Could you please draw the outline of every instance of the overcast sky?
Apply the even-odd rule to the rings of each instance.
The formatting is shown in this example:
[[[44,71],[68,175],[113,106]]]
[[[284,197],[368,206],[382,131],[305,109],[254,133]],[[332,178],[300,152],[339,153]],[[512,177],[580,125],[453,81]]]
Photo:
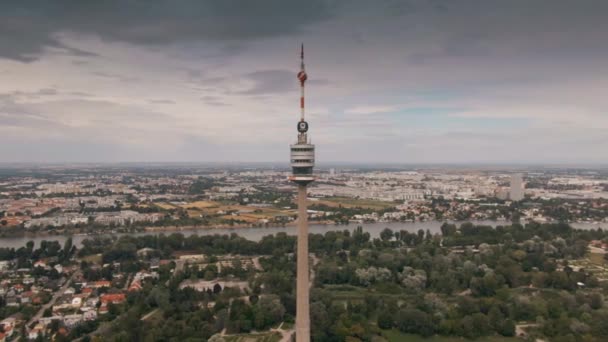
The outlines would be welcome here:
[[[295,141],[299,109],[298,72],[300,42],[304,42],[306,51],[308,120],[318,162],[463,163],[606,163],[608,154],[608,1],[517,0],[337,1],[234,1],[228,0],[206,1],[21,1],[0,1],[0,162],[237,161],[288,161],[288,144]]]

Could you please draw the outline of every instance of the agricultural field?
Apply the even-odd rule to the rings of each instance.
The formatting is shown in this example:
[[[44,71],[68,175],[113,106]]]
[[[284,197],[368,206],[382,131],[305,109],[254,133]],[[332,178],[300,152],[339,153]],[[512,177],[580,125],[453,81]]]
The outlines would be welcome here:
[[[198,209],[217,208],[222,205],[221,204],[216,202],[210,201],[197,201],[193,202],[181,205],[180,207],[185,209],[189,209],[193,208]]]
[[[157,202],[153,204],[160,208],[164,210],[173,210],[177,208],[179,208],[178,207],[170,203],[166,202]]]

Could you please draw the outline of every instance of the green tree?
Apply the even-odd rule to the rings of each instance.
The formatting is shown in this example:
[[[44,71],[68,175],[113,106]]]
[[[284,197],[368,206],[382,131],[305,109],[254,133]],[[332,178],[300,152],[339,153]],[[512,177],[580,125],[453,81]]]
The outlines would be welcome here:
[[[394,234],[392,230],[388,228],[386,228],[382,230],[380,234],[380,238],[384,241],[388,241],[392,239],[394,236]]]

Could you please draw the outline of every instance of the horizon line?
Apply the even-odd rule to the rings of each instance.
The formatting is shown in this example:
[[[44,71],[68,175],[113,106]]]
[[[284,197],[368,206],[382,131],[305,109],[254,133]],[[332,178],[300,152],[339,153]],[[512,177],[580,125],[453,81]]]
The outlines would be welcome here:
[[[330,161],[318,163],[322,166],[333,166],[340,165],[351,166],[355,165],[374,166],[456,166],[532,166],[536,167],[549,166],[553,167],[558,166],[581,166],[608,167],[608,162],[524,162],[496,162],[482,161],[460,162],[388,162],[384,161],[378,162],[350,161]],[[271,165],[276,166],[283,165],[289,169],[289,163],[284,161],[41,161],[18,161],[14,162],[8,161],[0,161],[0,167],[7,166],[49,166],[72,165],[146,165],[155,164],[174,165],[178,164],[187,165],[202,165],[206,164],[219,165]]]

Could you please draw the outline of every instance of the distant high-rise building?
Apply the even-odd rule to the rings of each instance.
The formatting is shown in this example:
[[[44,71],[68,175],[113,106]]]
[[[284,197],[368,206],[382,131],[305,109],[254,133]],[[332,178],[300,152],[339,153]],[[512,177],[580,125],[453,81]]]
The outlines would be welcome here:
[[[511,176],[510,187],[510,192],[509,196],[510,200],[515,201],[519,201],[524,199],[524,193],[522,175],[518,173],[519,174],[514,174]]]
[[[307,76],[304,66],[304,53],[302,44],[301,53],[301,69],[297,76],[301,86],[301,98],[300,102],[301,112],[301,118],[297,125],[298,134],[297,143],[290,146],[291,156],[292,175],[289,179],[298,185],[298,218],[297,253],[296,309],[296,342],[310,342],[310,326],[309,293],[310,288],[309,275],[308,233],[307,192],[307,185],[314,180],[313,171],[315,151],[315,146],[310,143],[307,136],[308,128],[308,124],[305,120],[304,93],[304,86]]]

